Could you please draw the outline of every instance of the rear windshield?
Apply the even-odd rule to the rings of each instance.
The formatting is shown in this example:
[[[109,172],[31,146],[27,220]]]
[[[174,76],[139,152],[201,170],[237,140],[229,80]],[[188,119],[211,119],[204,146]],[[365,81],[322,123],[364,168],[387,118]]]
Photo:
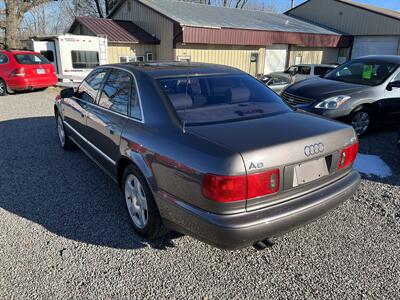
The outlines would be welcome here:
[[[47,64],[51,63],[42,55],[38,54],[17,54],[13,56],[15,57],[15,58],[19,64],[24,64],[28,65],[35,64]]]
[[[324,78],[332,80],[371,86],[378,85],[384,82],[396,69],[398,65],[393,63],[363,62],[364,61],[354,60],[356,61],[351,61],[340,66],[325,75]]]
[[[197,125],[211,123],[227,122],[264,117],[269,115],[282,113],[290,111],[290,110],[277,95],[263,84],[254,78],[248,75],[224,75],[216,76],[200,76],[160,79],[159,84],[170,100],[181,120],[188,125]]]

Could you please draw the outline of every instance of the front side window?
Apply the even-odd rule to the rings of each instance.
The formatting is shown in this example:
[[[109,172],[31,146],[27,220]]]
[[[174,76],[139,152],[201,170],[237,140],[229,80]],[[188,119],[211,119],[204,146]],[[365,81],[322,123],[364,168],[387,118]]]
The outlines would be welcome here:
[[[96,70],[90,74],[88,76],[82,83],[79,87],[77,91],[76,96],[81,99],[89,102],[94,103],[95,100],[98,92],[100,88],[107,73],[105,69],[98,69],[100,70]]]
[[[309,66],[299,66],[298,69],[297,73],[299,74],[306,75],[310,75],[311,71],[311,67]]]
[[[270,115],[289,112],[290,110],[277,95],[263,84],[254,78],[248,75],[215,75],[213,76],[202,76],[159,79],[159,84],[171,102],[181,120],[188,125],[199,125],[203,124],[236,121],[247,119],[266,117]]]
[[[396,69],[398,65],[394,63],[366,62],[355,60],[356,61],[351,61],[342,65],[330,72],[325,75],[324,78],[332,80],[340,81],[350,83],[373,86],[378,85],[384,82]]]
[[[71,51],[72,65],[74,69],[91,69],[96,67],[99,66],[99,53],[96,51]]]
[[[132,88],[132,78],[130,74],[124,71],[113,69],[110,73],[104,85],[103,90],[100,97],[98,105],[104,108],[110,109],[112,111],[120,113],[128,116],[128,106],[130,97],[130,93]]]
[[[14,55],[15,58],[19,64],[31,65],[40,64],[49,64],[50,62],[43,56],[39,54],[18,54]]]

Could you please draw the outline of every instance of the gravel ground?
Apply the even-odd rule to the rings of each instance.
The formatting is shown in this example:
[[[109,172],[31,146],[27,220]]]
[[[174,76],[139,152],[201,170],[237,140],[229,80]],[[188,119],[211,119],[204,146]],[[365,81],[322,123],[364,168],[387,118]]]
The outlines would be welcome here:
[[[360,152],[380,155],[392,169],[393,176],[383,179],[371,177],[364,178],[357,194],[343,205],[318,221],[278,238],[275,246],[261,252],[250,247],[237,251],[219,250],[188,237],[175,235],[151,244],[137,237],[132,231],[120,192],[115,184],[80,151],[64,152],[58,147],[52,105],[56,91],[52,89],[44,92],[27,93],[0,98],[0,299],[66,299],[71,298],[114,299],[177,298],[183,299],[258,298],[270,299],[369,298],[398,299],[400,286],[400,154],[395,146],[395,131],[390,129],[373,133],[361,140]]]

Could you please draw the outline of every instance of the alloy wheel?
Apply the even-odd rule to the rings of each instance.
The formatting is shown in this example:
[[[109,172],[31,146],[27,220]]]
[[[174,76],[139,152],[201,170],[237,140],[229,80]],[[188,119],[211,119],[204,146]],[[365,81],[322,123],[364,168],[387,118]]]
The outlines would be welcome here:
[[[138,178],[131,174],[127,176],[125,183],[125,198],[128,210],[131,218],[134,223],[138,228],[143,229],[147,225],[148,221],[148,208],[146,196],[143,188]]]
[[[355,114],[352,119],[351,124],[356,132],[359,136],[365,133],[369,127],[371,121],[370,119],[370,115],[366,112],[364,111],[360,111]]]
[[[58,115],[57,120],[57,129],[60,142],[62,147],[64,147],[65,143],[65,133],[62,119],[60,115]]]

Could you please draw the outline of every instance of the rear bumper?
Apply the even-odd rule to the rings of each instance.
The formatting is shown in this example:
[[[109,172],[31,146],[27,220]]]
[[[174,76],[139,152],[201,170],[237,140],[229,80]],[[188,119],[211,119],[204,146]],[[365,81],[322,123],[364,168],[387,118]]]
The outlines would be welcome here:
[[[12,90],[23,90],[32,89],[43,88],[47,87],[54,86],[58,83],[58,78],[55,76],[50,76],[52,77],[36,78],[14,77],[7,80],[7,86]]]
[[[336,207],[353,195],[356,191],[360,182],[360,176],[357,171],[352,170],[345,176],[331,184],[313,192],[273,206],[264,208],[259,210],[231,215],[219,215],[207,212],[178,201],[170,202],[166,211],[160,209],[161,214],[167,227],[193,236],[209,244],[225,249],[236,249],[251,245],[258,241],[266,238],[280,235],[295,228],[315,220]],[[165,204],[165,199],[160,199],[158,202]]]

